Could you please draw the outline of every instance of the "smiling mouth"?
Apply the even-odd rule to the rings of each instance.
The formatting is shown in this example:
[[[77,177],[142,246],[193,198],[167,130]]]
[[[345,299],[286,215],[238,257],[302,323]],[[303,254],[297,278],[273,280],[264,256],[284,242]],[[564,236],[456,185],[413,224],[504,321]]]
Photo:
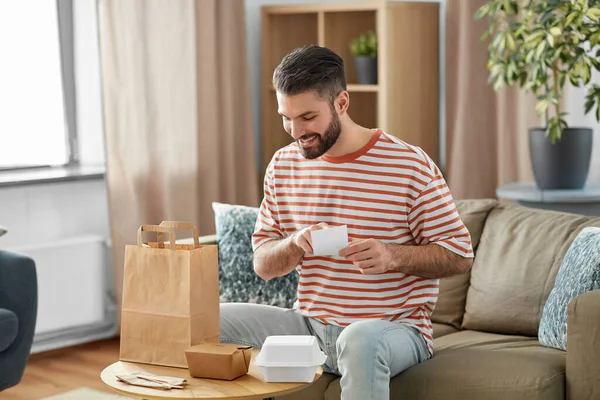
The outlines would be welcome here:
[[[301,146],[304,147],[309,147],[313,145],[317,142],[319,134],[314,134],[312,135],[308,135],[304,136],[298,140]]]

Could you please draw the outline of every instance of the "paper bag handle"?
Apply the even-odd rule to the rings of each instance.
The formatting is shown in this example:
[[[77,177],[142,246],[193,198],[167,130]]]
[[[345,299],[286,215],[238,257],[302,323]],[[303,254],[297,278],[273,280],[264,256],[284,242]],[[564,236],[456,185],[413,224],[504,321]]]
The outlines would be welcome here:
[[[164,227],[182,229],[191,230],[193,235],[194,243],[195,246],[198,247],[200,246],[199,239],[199,231],[193,223],[180,221],[164,221],[159,225]]]
[[[165,226],[151,225],[143,225],[139,227],[137,234],[137,238],[138,246],[142,246],[142,232],[146,231],[151,232],[157,232],[157,242],[159,248],[164,248],[164,233],[169,233],[169,242],[171,250],[175,250],[175,245],[176,239],[174,231],[170,228]]]

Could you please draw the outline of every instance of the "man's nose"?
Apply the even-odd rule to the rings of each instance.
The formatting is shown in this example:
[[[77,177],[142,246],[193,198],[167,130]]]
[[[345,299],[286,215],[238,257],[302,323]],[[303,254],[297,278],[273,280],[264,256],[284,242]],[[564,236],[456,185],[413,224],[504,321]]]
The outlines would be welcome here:
[[[305,134],[304,129],[301,123],[300,122],[292,121],[290,124],[291,134],[294,139],[297,140]]]

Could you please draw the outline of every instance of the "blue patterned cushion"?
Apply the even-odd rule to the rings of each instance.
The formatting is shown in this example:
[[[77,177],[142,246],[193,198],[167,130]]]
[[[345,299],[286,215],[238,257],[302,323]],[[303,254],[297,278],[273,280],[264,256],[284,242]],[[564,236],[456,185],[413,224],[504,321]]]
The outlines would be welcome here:
[[[296,299],[298,280],[298,275],[295,271],[284,277],[276,278],[266,282],[255,273],[253,267],[252,233],[253,233],[259,210],[253,207],[216,203],[212,203],[215,218],[219,260],[220,298],[221,302],[248,302],[290,308]]]
[[[558,349],[566,350],[567,344],[566,338],[567,332],[567,317],[568,305],[576,296],[593,290],[600,289],[600,228],[587,227],[583,229],[577,236],[567,251],[557,274],[554,287],[550,293],[543,310],[538,333],[538,338],[541,345]]]

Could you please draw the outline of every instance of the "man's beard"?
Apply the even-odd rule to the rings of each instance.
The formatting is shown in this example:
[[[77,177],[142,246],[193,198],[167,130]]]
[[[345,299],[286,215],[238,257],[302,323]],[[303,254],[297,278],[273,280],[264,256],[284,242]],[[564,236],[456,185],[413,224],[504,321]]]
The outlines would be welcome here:
[[[299,140],[296,141],[299,148],[303,156],[307,159],[315,159],[322,156],[324,154],[335,144],[341,132],[341,122],[339,117],[336,112],[332,112],[332,120],[325,132],[322,134],[317,134],[316,143],[310,147],[302,147]],[[308,134],[302,136],[304,137],[310,136],[316,133]]]

